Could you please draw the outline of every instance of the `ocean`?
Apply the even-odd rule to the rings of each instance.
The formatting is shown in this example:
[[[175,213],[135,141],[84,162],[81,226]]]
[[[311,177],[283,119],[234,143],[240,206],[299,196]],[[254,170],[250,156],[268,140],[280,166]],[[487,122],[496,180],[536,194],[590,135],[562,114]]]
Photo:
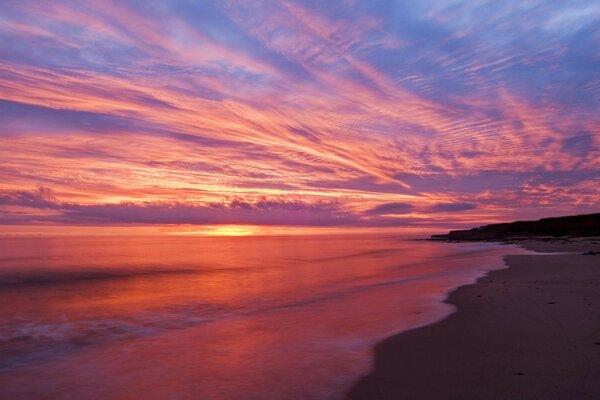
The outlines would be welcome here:
[[[0,399],[340,399],[357,379],[371,370],[373,346],[385,337],[440,320],[454,311],[444,300],[451,289],[474,281],[488,271],[504,267],[502,255],[524,252],[516,247],[485,243],[441,243],[394,235],[184,237],[167,236],[111,237],[0,237]]]

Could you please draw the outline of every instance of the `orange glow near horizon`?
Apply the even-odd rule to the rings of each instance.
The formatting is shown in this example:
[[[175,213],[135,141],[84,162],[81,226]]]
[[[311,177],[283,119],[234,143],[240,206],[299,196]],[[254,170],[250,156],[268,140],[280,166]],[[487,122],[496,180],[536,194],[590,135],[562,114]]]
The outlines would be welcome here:
[[[222,226],[202,226],[190,228],[183,230],[178,230],[167,233],[173,235],[208,236],[251,236],[259,234],[260,230],[260,227],[239,225],[226,225]]]
[[[37,236],[136,236],[195,236],[199,237],[224,236],[303,236],[336,235],[334,236],[369,234],[392,234],[418,236],[425,237],[432,234],[442,233],[452,227],[431,228],[426,226],[422,227],[321,227],[238,225],[226,225],[222,226],[208,225],[149,225],[127,226],[75,226],[53,225],[0,225],[0,237]]]

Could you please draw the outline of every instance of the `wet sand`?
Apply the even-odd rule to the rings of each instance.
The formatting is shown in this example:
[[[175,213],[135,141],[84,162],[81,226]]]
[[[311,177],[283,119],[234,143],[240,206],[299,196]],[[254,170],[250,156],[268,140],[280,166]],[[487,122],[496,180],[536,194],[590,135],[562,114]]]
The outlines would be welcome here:
[[[600,252],[600,238],[519,242],[523,247],[540,252],[574,252],[578,254],[525,255],[507,256],[508,269],[495,271],[480,279],[476,284],[461,287],[449,295],[447,302],[457,308],[457,312],[437,323],[390,337],[376,346],[373,371],[353,386],[347,399],[429,399],[545,399],[600,399],[600,255],[581,255],[587,251]]]

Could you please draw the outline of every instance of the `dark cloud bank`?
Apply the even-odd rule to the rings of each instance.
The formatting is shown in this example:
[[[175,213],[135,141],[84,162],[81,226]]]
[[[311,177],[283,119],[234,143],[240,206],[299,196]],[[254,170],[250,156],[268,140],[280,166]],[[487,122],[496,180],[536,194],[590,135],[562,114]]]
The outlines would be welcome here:
[[[400,226],[419,222],[419,218],[385,218],[385,214],[408,214],[416,209],[413,205],[406,203],[384,203],[361,214],[351,213],[340,202],[308,202],[294,199],[278,200],[263,198],[253,202],[236,199],[226,203],[216,203],[202,204],[160,201],[135,203],[129,202],[87,205],[58,201],[50,189],[43,187],[33,191],[0,191],[0,206],[6,208],[10,206],[38,210],[54,211],[49,213],[30,212],[0,213],[0,224],[41,222],[68,224],[240,224],[296,226]],[[461,211],[474,209],[475,205],[458,203],[454,204],[436,204],[426,210],[430,212]]]

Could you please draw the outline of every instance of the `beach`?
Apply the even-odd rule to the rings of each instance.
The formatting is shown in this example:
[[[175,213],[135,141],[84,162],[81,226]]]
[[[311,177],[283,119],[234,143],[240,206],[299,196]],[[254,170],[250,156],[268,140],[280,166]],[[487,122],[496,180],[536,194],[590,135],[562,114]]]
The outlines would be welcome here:
[[[0,0],[0,400],[206,400],[479,399],[600,399],[600,0],[556,1],[467,1],[153,0]]]
[[[370,236],[250,238],[18,238],[1,240],[0,293],[5,301],[0,306],[0,399],[141,398],[218,399],[222,398],[315,400],[344,398],[350,390],[350,399],[598,399],[600,340],[600,256],[581,253],[600,250],[600,240],[521,241],[504,246],[497,243],[447,243],[378,235]]]
[[[374,350],[374,367],[371,373],[359,381],[348,394],[347,399],[570,399],[600,399],[600,255],[582,253],[600,251],[600,239],[582,239],[560,239],[528,240],[517,242],[524,248],[537,251],[540,255],[509,255],[504,258],[509,268],[490,272],[475,284],[460,287],[448,296],[446,303],[456,308],[456,312],[440,322],[398,334],[379,343]]]

